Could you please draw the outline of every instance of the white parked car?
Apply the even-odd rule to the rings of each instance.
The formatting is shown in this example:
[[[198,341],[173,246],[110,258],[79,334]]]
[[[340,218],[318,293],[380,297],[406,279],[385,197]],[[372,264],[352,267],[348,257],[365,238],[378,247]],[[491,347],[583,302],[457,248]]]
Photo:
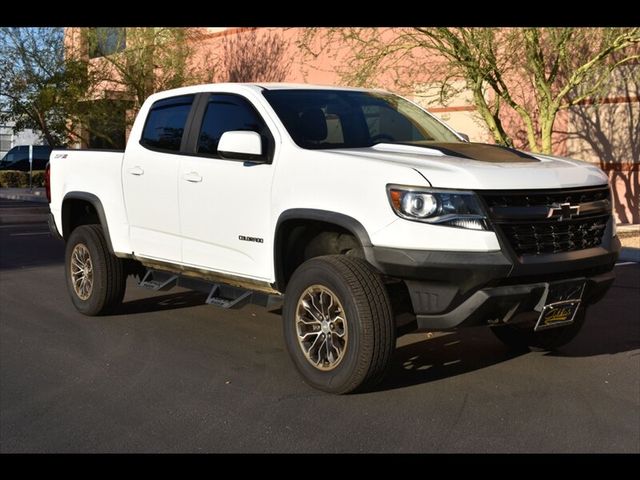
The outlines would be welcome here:
[[[91,316],[111,312],[122,302],[127,274],[139,274],[141,285],[159,290],[180,284],[209,291],[208,303],[230,308],[248,301],[283,299],[284,338],[294,364],[310,385],[329,392],[343,393],[370,388],[385,374],[399,333],[414,330],[444,330],[484,324],[509,346],[553,349],[570,341],[584,322],[586,307],[601,298],[614,280],[612,271],[620,246],[611,212],[611,194],[606,175],[596,167],[576,160],[523,152],[494,145],[471,143],[410,101],[385,91],[286,84],[212,84],[177,89],[151,95],[140,109],[124,152],[53,150],[50,161],[50,226],[66,240],[66,270],[69,293],[77,310]],[[410,310],[411,315],[396,315],[401,309]]]

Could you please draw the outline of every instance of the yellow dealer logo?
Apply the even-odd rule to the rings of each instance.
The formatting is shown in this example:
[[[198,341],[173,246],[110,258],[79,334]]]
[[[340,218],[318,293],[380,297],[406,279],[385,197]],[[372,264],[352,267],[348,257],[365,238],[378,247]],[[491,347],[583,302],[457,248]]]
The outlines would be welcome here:
[[[560,307],[549,310],[545,316],[544,320],[545,324],[564,321],[569,320],[573,312],[573,308],[569,307]]]

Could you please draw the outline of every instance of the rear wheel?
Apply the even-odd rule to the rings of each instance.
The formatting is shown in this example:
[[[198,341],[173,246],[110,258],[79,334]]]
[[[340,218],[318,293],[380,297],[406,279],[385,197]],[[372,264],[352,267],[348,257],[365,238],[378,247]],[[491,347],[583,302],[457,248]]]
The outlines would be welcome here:
[[[586,308],[581,306],[576,313],[575,318],[573,323],[566,326],[549,329],[536,332],[529,326],[507,325],[491,328],[492,332],[506,345],[515,349],[524,349],[528,347],[533,347],[550,351],[554,350],[567,344],[577,336],[584,323],[586,315]]]
[[[73,303],[77,310],[86,315],[101,315],[112,312],[121,303],[124,296],[126,285],[126,276],[122,260],[109,252],[101,225],[82,225],[73,230],[66,244],[66,271],[67,287]]]
[[[307,383],[323,391],[342,394],[372,387],[381,380],[388,367],[395,344],[395,331],[391,306],[383,281],[377,271],[362,259],[347,257],[343,255],[331,255],[311,259],[302,264],[294,273],[287,287],[283,312],[285,342],[293,362]]]

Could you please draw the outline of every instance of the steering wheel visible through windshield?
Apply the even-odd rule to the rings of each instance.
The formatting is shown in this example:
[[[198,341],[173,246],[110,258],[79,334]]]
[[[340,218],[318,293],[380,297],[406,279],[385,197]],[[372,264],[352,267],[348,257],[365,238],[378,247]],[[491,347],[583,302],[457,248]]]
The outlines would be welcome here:
[[[264,96],[273,108],[296,144],[302,148],[313,149],[361,148],[383,143],[422,144],[432,142],[457,142],[461,141],[453,132],[414,104],[392,94],[380,92],[348,90],[292,89],[276,89],[262,91]]]

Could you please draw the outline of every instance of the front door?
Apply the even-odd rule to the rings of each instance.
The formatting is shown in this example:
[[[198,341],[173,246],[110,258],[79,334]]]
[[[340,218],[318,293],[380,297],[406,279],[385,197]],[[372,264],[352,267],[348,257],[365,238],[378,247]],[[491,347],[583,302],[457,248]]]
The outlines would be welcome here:
[[[159,100],[152,105],[144,127],[141,139],[130,139],[124,156],[123,175],[123,187],[130,230],[130,239],[133,251],[137,256],[146,257],[177,263],[181,262],[181,247],[178,198],[178,176],[180,165],[180,153],[183,134],[189,113],[194,100],[194,95],[185,95]]]
[[[273,249],[270,232],[270,210],[271,188],[274,167],[269,163],[253,163],[240,160],[221,159],[216,150],[221,136],[225,131],[248,130],[259,132],[263,138],[263,150],[269,159],[274,157],[274,140],[261,116],[247,99],[239,95],[231,94],[211,93],[207,99],[201,122],[194,118],[194,128],[198,129],[198,134],[192,155],[182,157],[179,178],[180,216],[182,238],[182,261],[186,265],[263,280],[269,280]]]

